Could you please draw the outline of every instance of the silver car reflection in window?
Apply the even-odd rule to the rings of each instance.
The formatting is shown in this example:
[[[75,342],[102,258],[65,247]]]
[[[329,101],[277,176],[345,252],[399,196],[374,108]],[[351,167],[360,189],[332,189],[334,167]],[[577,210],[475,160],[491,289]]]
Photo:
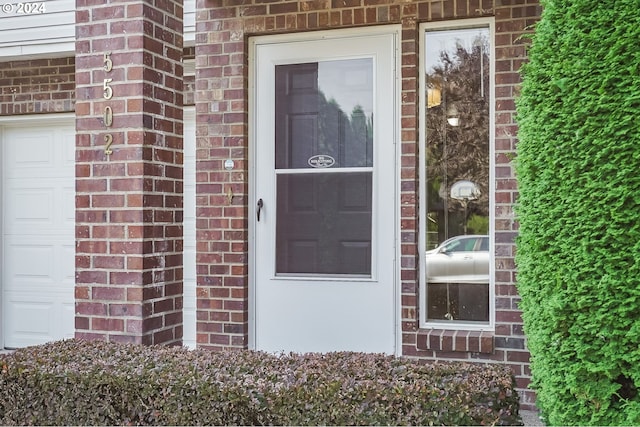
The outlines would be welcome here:
[[[431,283],[470,283],[487,284],[489,280],[489,238],[485,235],[460,235],[447,240],[434,249],[426,252],[426,267],[427,281]]]

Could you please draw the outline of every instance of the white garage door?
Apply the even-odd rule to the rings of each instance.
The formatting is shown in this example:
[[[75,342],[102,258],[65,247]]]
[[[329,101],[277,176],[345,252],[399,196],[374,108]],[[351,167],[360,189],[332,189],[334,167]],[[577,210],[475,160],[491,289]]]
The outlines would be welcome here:
[[[21,121],[0,122],[0,192],[1,208],[0,282],[2,305],[2,339],[5,348],[18,348],[74,336],[75,240],[74,236],[75,212],[75,128],[73,115],[60,115],[54,118],[26,117]],[[184,344],[195,348],[195,121],[193,112],[185,111],[185,186],[184,323]]]
[[[11,348],[38,344],[74,335],[74,271],[75,163],[74,158],[75,136],[73,117],[67,115],[60,119],[38,120],[28,119],[2,127],[2,313],[4,347]]]

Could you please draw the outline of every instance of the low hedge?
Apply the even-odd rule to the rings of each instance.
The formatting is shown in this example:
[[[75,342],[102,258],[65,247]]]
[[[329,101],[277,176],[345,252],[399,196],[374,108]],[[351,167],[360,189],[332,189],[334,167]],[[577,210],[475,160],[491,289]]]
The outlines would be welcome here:
[[[0,357],[0,423],[5,425],[365,425],[520,425],[518,400],[511,371],[502,365],[453,363],[426,364],[385,355],[341,352],[325,354],[279,355],[250,351],[215,352],[163,346],[144,346],[74,340],[66,340],[27,348]]]

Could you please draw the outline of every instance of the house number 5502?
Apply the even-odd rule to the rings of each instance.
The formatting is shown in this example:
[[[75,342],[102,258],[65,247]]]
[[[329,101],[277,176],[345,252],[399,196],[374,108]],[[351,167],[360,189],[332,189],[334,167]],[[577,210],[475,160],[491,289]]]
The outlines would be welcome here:
[[[110,100],[113,96],[113,89],[110,85],[114,79],[106,77],[103,81],[103,99]],[[113,123],[113,112],[111,106],[105,106],[103,117],[105,127],[111,127]],[[113,150],[111,148],[113,141],[113,135],[109,133],[104,135],[105,148],[104,151],[107,156],[113,154]],[[103,59],[105,73],[110,73],[113,68],[113,62],[111,58],[111,52],[105,52]]]

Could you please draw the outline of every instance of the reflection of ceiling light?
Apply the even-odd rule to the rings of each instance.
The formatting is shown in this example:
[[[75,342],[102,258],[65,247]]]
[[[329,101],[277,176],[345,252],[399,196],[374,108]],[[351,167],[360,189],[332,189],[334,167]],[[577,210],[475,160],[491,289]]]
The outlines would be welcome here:
[[[447,121],[449,125],[455,127],[459,126],[460,122],[459,115],[458,111],[455,105],[451,105],[447,110]]]
[[[427,91],[427,107],[430,108],[437,106],[441,104],[441,90],[438,88],[428,88]]]

